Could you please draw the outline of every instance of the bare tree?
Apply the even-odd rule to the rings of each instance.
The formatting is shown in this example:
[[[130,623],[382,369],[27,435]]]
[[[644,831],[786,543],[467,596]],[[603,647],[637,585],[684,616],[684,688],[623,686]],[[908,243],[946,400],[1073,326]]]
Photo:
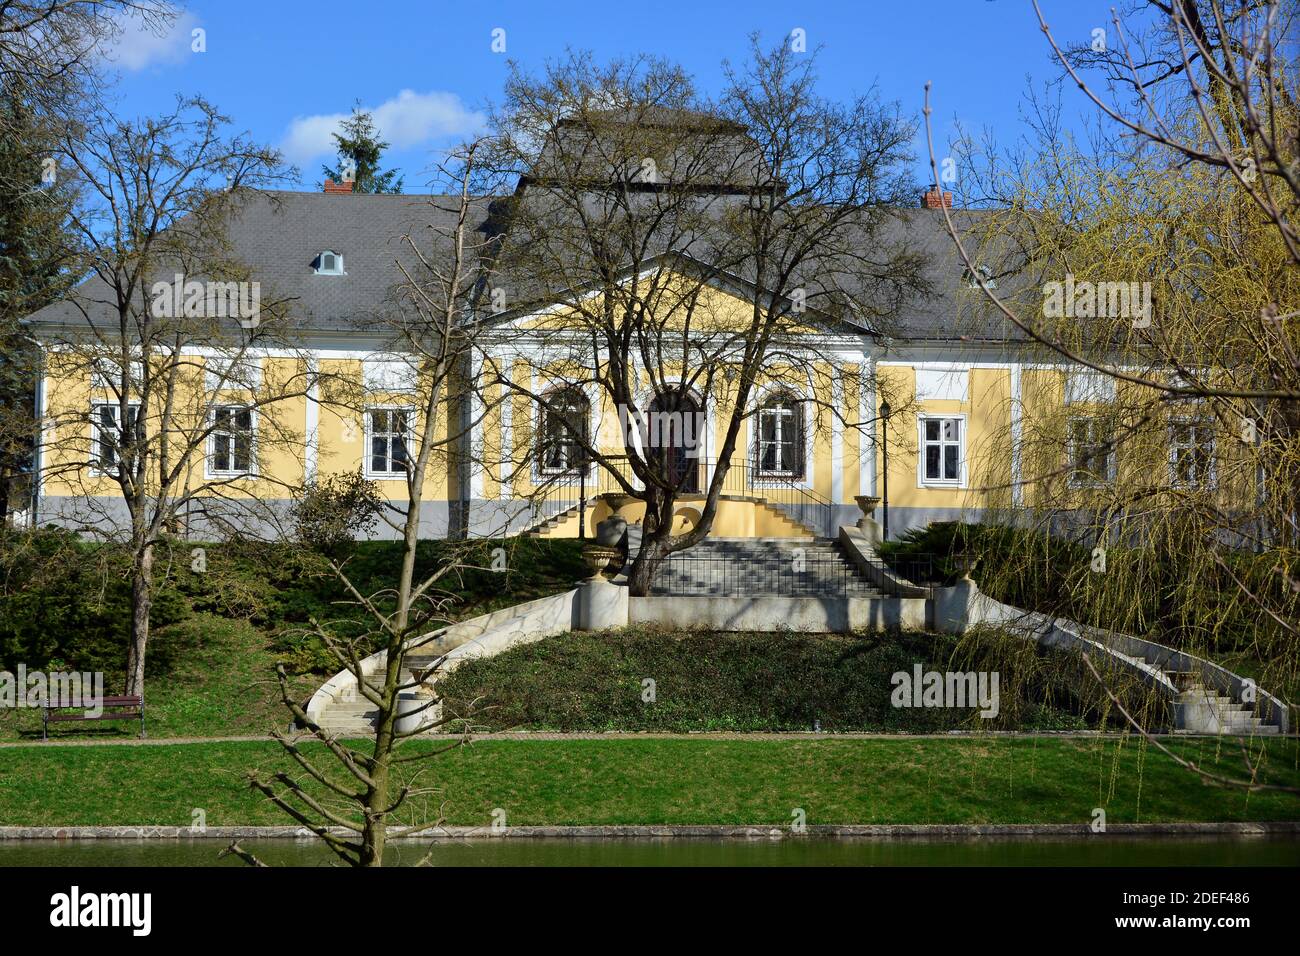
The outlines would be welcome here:
[[[463,366],[472,346],[471,301],[489,240],[481,230],[486,202],[470,193],[476,178],[479,144],[470,142],[437,167],[439,181],[451,183],[455,193],[425,198],[419,227],[402,234],[395,266],[401,277],[391,302],[374,319],[376,330],[384,330],[395,362],[405,365],[414,380],[415,392],[402,400],[410,404],[395,410],[389,400],[373,408],[374,395],[354,390],[349,414],[384,415],[383,431],[401,436],[383,452],[405,481],[405,500],[384,503],[379,516],[400,537],[400,560],[391,586],[370,594],[351,575],[345,558],[331,558],[331,567],[347,594],[345,602],[363,610],[366,627],[315,620],[311,631],[352,676],[363,699],[375,707],[375,732],[360,748],[345,742],[318,725],[293,697],[283,667],[279,669],[283,701],[307,736],[324,744],[328,762],[301,748],[301,735],[277,734],[283,749],[307,774],[250,775],[250,785],[319,837],[343,860],[354,866],[383,866],[389,829],[398,815],[421,812],[417,804],[437,791],[419,784],[425,762],[458,742],[421,750],[401,750],[411,738],[451,721],[437,712],[439,701],[432,686],[439,664],[427,659],[440,625],[448,622],[447,600],[439,585],[467,562],[468,543],[447,542],[430,565],[419,561],[427,483],[458,454],[464,433],[462,422],[448,417],[449,404],[464,391]],[[434,829],[442,820],[436,809],[407,828],[407,835]],[[377,678],[364,670],[363,661],[371,653],[381,653],[382,668]],[[398,727],[401,716],[410,717],[415,727]],[[252,863],[254,858],[236,846],[231,849]]]
[[[166,0],[8,0],[0,5],[0,85],[21,87],[46,116],[71,116],[80,113],[88,95],[94,97],[100,85],[105,53],[124,29],[138,29],[159,33],[169,27],[176,18],[176,8]],[[0,130],[6,129],[0,117]]]
[[[74,196],[57,167],[57,145],[71,123],[95,110],[103,88],[105,54],[124,29],[164,30],[175,20],[175,9],[161,0],[13,0],[0,6],[0,251],[0,409],[0,522],[7,522],[12,509],[25,510],[36,430],[32,397],[40,358],[20,327],[20,320],[59,296],[75,278],[69,268],[77,246],[67,227],[67,210]]]
[[[41,480],[48,487],[63,487],[65,507],[59,518],[83,530],[124,544],[132,566],[132,620],[126,668],[126,693],[142,694],[154,582],[154,550],[163,537],[195,522],[210,536],[232,529],[258,505],[258,497],[240,490],[251,475],[266,483],[278,478],[257,472],[257,458],[278,445],[301,445],[302,437],[274,413],[279,403],[306,393],[312,375],[299,362],[266,363],[263,376],[253,358],[270,346],[292,347],[289,303],[261,296],[260,284],[230,252],[226,229],[245,201],[266,200],[254,191],[281,178],[278,154],[226,131],[229,121],[203,100],[179,100],[176,109],[158,118],[127,122],[101,116],[63,138],[61,160],[76,172],[81,199],[71,221],[84,247],[86,278],[62,301],[33,317],[32,329],[46,353],[46,381],[91,383],[91,390],[52,395],[42,409]]]
[[[541,412],[533,445],[484,450],[524,483],[534,475],[541,490],[594,465],[600,490],[620,492],[645,504],[641,543],[629,570],[630,593],[646,594],[659,562],[669,553],[692,546],[710,532],[722,492],[744,479],[743,426],[755,411],[764,386],[783,380],[808,387],[824,423],[838,415],[852,427],[862,426],[837,399],[837,372],[807,341],[811,330],[860,345],[902,299],[925,291],[918,257],[886,235],[896,207],[914,194],[902,169],[914,128],[896,110],[868,95],[841,106],[817,95],[814,59],[781,47],[765,52],[754,38],[751,62],[743,69],[726,68],[727,91],[717,103],[704,100],[680,68],[647,56],[600,66],[577,54],[535,78],[514,67],[491,142],[493,169],[515,171],[520,185],[502,215],[504,238],[480,297],[482,322],[494,330],[480,337],[481,382],[497,396],[520,395]],[[675,517],[685,495],[702,497],[698,520],[685,529]],[[617,420],[618,437],[580,423],[591,407],[600,421]],[[701,442],[706,414],[718,418],[710,452]]]
[[[1009,321],[1031,344],[1030,360],[1058,370],[1034,373],[1049,391],[1006,450],[1022,461],[1024,506],[1014,516],[1058,535],[1112,551],[1110,573],[1072,573],[1067,612],[1110,626],[1155,634],[1182,648],[1245,656],[1260,662],[1260,679],[1285,694],[1300,669],[1296,639],[1300,634],[1300,512],[1300,260],[1294,224],[1300,193],[1296,60],[1287,40],[1297,26],[1295,6],[1270,0],[1134,2],[1085,43],[1061,44],[1038,10],[1049,47],[1066,75],[1099,110],[1091,149],[1072,141],[1048,108],[1024,149],[1005,154],[967,142],[962,150],[963,188],[993,203],[977,230],[963,230],[944,212],[958,255],[977,280],[983,309]],[[1075,404],[1061,405],[1074,380],[1086,385]],[[931,139],[931,167],[938,183],[939,169]]]

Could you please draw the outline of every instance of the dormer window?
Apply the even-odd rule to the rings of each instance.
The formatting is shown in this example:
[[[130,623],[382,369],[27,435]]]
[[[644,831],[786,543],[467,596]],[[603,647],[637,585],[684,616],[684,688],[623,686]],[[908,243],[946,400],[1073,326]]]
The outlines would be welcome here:
[[[314,264],[315,272],[322,275],[344,275],[343,255],[327,250],[319,254]]]
[[[981,278],[985,287],[991,289],[997,289],[997,283],[993,276],[992,270],[987,265],[978,265],[974,271],[968,268],[963,270],[963,278],[968,288],[977,289],[981,287]]]

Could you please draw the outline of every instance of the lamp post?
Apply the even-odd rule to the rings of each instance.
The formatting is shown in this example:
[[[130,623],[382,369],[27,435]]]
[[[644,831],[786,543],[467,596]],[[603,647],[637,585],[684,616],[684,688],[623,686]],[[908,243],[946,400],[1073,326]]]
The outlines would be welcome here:
[[[880,407],[880,413],[883,419],[882,439],[883,477],[882,495],[883,509],[883,540],[889,540],[889,501],[888,478],[889,473],[888,450],[888,426],[892,408],[886,400]]]
[[[579,532],[578,536],[581,541],[586,538],[585,530],[586,518],[586,479],[588,466],[584,458],[580,466],[579,511]]]

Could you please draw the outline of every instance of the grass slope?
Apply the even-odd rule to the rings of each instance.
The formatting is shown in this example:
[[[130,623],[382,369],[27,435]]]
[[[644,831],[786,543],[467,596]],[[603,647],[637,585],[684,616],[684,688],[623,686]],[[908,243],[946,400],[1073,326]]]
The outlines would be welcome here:
[[[451,714],[470,714],[473,726],[493,730],[522,729],[566,731],[807,731],[818,721],[824,731],[934,732],[950,729],[1080,729],[1090,723],[1070,709],[1072,688],[1018,641],[995,647],[943,635],[904,633],[849,635],[667,631],[644,626],[608,632],[565,634],[464,664],[439,685]],[[980,718],[974,699],[967,708],[897,708],[891,705],[892,674],[912,674],[915,663],[927,671],[994,671],[999,673],[999,714]],[[654,701],[645,700],[652,685]]]
[[[1095,807],[1106,809],[1108,822],[1300,820],[1300,798],[1292,794],[1239,792],[1206,785],[1162,755],[1132,740],[1016,738],[902,739],[478,741],[425,763],[421,784],[440,788],[429,808],[444,803],[447,824],[489,825],[494,808],[505,809],[508,824],[789,824],[797,807],[815,824],[880,823],[1088,823]],[[146,746],[40,747],[0,748],[0,825],[189,825],[195,808],[203,808],[208,825],[279,824],[290,822],[242,782],[247,767],[271,771],[288,766],[273,743],[245,742]],[[1208,769],[1241,771],[1241,755],[1234,743],[1190,739],[1172,745]],[[1298,785],[1297,744],[1292,740],[1263,744],[1263,780]]]
[[[193,573],[184,547],[161,562],[160,603],[167,609],[150,640],[146,683],[147,729],[151,737],[257,736],[288,724],[273,671],[278,660],[289,664],[294,693],[304,699],[339,668],[317,643],[302,639],[301,628],[311,618],[330,621],[361,616],[355,607],[339,603],[344,596],[336,578],[302,553],[277,547],[244,543],[240,546],[209,545],[206,573]],[[14,671],[21,660],[30,669],[106,671],[106,693],[119,693],[128,614],[116,567],[99,590],[77,586],[56,568],[45,573],[58,580],[12,580],[0,585],[0,670]],[[459,620],[568,589],[587,572],[580,556],[580,541],[517,538],[473,543],[468,566],[443,580],[439,593],[448,619]],[[396,542],[367,542],[354,546],[347,569],[365,594],[390,585],[400,550]],[[0,709],[0,741],[40,736],[39,711]],[[131,722],[62,725],[53,733],[71,738],[134,737],[139,728]],[[421,542],[420,568],[433,567],[446,543]],[[491,571],[493,547],[506,548],[506,571]],[[70,569],[83,573],[71,551],[59,552]],[[89,545],[75,545],[77,554],[106,556]],[[105,606],[92,614],[87,605],[96,600]],[[45,588],[33,606],[31,588]],[[48,630],[48,642],[35,636]]]

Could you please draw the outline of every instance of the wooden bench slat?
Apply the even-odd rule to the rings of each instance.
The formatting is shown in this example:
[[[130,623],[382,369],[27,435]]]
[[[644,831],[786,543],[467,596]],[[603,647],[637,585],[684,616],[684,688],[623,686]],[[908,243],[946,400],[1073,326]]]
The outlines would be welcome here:
[[[89,716],[78,714],[51,714],[48,719],[51,722],[69,722],[102,720],[125,719],[139,718],[144,715],[140,712],[104,714],[97,716]]]
[[[49,723],[118,720],[140,720],[140,737],[145,737],[144,724],[144,704],[142,696],[136,695],[104,697],[99,700],[101,713],[96,716],[87,715],[85,711],[89,709],[85,702],[74,704],[59,702],[46,702],[42,708],[43,728],[47,728]],[[48,734],[43,733],[43,737],[48,740]]]

